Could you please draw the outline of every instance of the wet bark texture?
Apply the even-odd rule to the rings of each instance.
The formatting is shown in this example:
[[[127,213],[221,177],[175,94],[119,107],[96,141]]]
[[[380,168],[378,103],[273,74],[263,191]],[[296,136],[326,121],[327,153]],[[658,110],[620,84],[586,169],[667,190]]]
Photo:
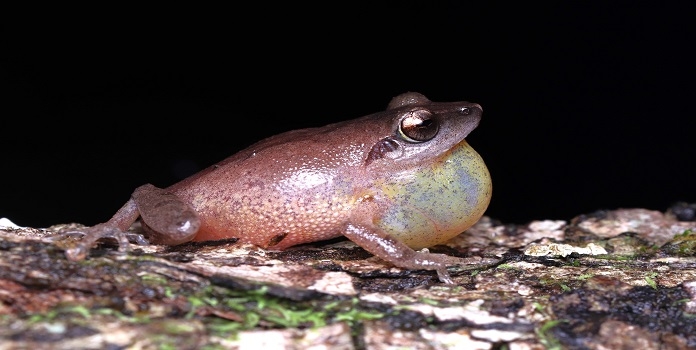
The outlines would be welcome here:
[[[0,348],[110,349],[131,348],[221,349],[226,348],[269,348],[302,349],[321,345],[333,349],[382,349],[393,348],[434,349],[620,349],[696,348],[696,206],[682,203],[664,212],[641,209],[624,209],[580,215],[569,222],[555,220],[535,221],[525,225],[502,224],[484,216],[478,224],[446,244],[429,250],[469,259],[473,264],[449,268],[455,285],[441,284],[433,271],[409,271],[390,266],[344,238],[295,247],[281,252],[272,252],[230,241],[186,244],[174,247],[133,245],[127,254],[118,253],[112,242],[101,242],[83,262],[66,261],[63,251],[76,243],[76,238],[55,235],[64,225],[45,229],[0,227]],[[496,262],[476,264],[476,260]]]

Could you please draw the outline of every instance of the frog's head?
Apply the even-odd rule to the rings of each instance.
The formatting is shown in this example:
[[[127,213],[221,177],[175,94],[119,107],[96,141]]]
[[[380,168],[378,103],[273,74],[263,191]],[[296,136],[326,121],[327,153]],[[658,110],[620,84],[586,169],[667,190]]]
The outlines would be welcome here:
[[[382,135],[372,147],[365,161],[367,168],[372,170],[375,175],[373,179],[375,192],[380,199],[383,210],[374,218],[377,225],[412,248],[419,249],[445,242],[472,226],[484,213],[491,199],[491,180],[490,175],[482,159],[464,139],[478,124],[481,118],[482,110],[478,104],[466,102],[439,103],[430,101],[423,95],[411,92],[397,96],[391,102],[386,112],[389,118],[391,130],[382,129]]]
[[[477,127],[480,121],[482,112],[481,106],[475,103],[463,102],[432,102],[423,95],[415,92],[408,92],[395,97],[389,103],[386,113],[389,117],[389,129],[385,136],[374,143],[365,160],[365,166],[384,157],[397,161],[403,165],[425,159],[433,159],[449,150],[462,141],[473,130]]]

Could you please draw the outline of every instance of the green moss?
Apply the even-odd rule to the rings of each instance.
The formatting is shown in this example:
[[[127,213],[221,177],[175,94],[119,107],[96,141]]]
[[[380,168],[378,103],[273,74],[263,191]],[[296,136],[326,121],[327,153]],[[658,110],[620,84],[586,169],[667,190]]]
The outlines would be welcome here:
[[[562,320],[549,320],[539,327],[534,330],[537,335],[540,343],[548,350],[559,350],[563,349],[559,341],[551,334],[550,330],[555,327],[562,322],[565,322]]]
[[[671,241],[661,247],[661,251],[668,255],[685,256],[692,256],[696,255],[696,232],[690,229],[688,229],[680,233],[675,235]]]
[[[658,251],[659,250],[659,246],[652,244],[654,245],[648,246],[641,246],[638,250],[639,253],[642,254],[652,254]]]
[[[420,298],[419,301],[425,304],[430,305],[437,306],[441,304],[436,300],[431,299],[427,298]]]
[[[97,315],[110,316],[115,318],[123,322],[140,324],[144,323],[148,323],[152,320],[145,314],[138,314],[134,316],[128,316],[116,310],[108,308],[101,308],[93,310],[93,314]]]
[[[535,311],[545,316],[548,316],[548,312],[547,314],[546,309],[547,306],[537,302],[534,302],[532,305]]]
[[[153,274],[145,274],[140,276],[141,281],[145,282],[149,282],[147,283],[150,284],[164,285],[168,283],[168,280],[162,276]]]
[[[644,279],[649,286],[656,290],[657,290],[657,283],[654,278],[659,274],[655,272],[651,272],[651,273],[644,277]]]
[[[90,310],[80,305],[70,306],[61,307],[39,314],[33,314],[29,316],[27,320],[29,324],[43,322],[50,322],[59,318],[71,319],[75,315],[79,316],[80,318],[87,319],[91,316]]]
[[[674,238],[683,238],[691,236],[696,234],[693,230],[689,229],[688,229],[679,234],[675,235]]]
[[[515,267],[509,264],[505,263],[504,263],[497,266],[496,269],[514,269]]]
[[[561,289],[561,291],[565,292],[570,291],[573,289],[567,285],[569,284],[564,283],[564,281],[556,278],[544,278],[539,280],[539,284],[543,286],[547,286],[552,287],[556,286]]]
[[[593,274],[584,274],[579,276],[575,279],[580,280],[586,280],[593,277],[595,275]]]
[[[216,315],[226,315],[225,319],[209,317],[204,321],[210,330],[219,334],[226,334],[243,330],[260,328],[264,329],[283,328],[308,328],[319,327],[336,322],[346,322],[351,326],[364,320],[382,318],[383,314],[371,311],[362,306],[358,298],[340,300],[322,301],[318,300],[308,301],[295,301],[268,294],[266,287],[248,291],[232,290],[220,287],[210,287],[198,294],[188,297],[192,309],[186,317],[195,317],[202,308],[215,307]]]

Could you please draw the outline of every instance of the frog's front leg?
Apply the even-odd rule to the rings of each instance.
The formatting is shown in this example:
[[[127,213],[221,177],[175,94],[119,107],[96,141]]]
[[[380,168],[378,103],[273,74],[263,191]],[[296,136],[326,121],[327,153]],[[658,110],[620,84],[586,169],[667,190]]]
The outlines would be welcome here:
[[[454,265],[462,263],[462,259],[442,254],[435,254],[415,251],[402,242],[390,236],[387,232],[372,225],[364,225],[348,224],[344,234],[349,239],[371,253],[380,258],[393,264],[398,267],[417,270],[417,269],[434,270],[437,272],[439,280],[444,283],[450,284],[454,284],[446,268],[449,265]]]
[[[67,258],[74,261],[84,259],[93,245],[102,238],[113,238],[117,240],[119,245],[119,251],[126,251],[129,243],[128,237],[134,237],[139,244],[147,244],[148,240],[138,236],[127,233],[128,229],[140,216],[143,222],[143,226],[151,243],[173,245],[191,241],[200,227],[200,219],[193,209],[171,192],[156,187],[150,184],[146,184],[137,188],[133,193],[130,200],[119,209],[109,221],[77,231],[65,232],[69,233],[80,233],[84,235],[82,241],[75,247],[66,251]]]
[[[69,260],[76,261],[83,260],[88,254],[93,245],[99,240],[105,238],[112,238],[116,240],[119,246],[119,252],[126,252],[129,242],[126,232],[131,225],[139,216],[137,205],[132,198],[119,209],[109,221],[81,229],[60,232],[67,235],[78,234],[84,235],[81,240],[75,247],[66,250],[66,256]]]

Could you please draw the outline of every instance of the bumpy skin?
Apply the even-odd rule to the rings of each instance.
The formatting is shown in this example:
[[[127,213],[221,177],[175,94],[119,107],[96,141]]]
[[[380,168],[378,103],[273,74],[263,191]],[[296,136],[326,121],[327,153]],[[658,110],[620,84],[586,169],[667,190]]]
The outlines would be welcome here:
[[[83,258],[91,245],[101,237],[114,236],[125,242],[121,235],[140,215],[154,243],[177,244],[192,240],[200,241],[233,238],[269,249],[282,249],[298,244],[328,239],[344,235],[372,253],[400,267],[436,270],[442,282],[452,283],[444,267],[458,262],[456,258],[414,251],[444,242],[467,229],[483,215],[491,196],[491,178],[483,161],[464,139],[478,124],[481,114],[480,105],[466,102],[435,103],[417,93],[405,93],[394,98],[386,111],[318,128],[290,131],[261,141],[211,167],[164,190],[149,185],[139,186],[130,200],[109,222],[87,229],[83,245],[67,253],[74,260]]]

